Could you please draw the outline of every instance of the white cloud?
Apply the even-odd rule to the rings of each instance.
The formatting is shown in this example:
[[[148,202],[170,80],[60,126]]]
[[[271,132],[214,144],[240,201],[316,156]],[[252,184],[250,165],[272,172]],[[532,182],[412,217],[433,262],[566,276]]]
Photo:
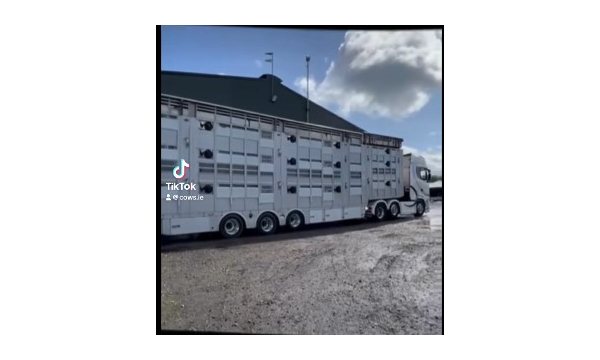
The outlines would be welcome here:
[[[256,60],[255,58],[254,63],[258,68],[262,68],[263,64],[263,62],[257,59]]]
[[[311,85],[311,98],[320,103],[336,105],[345,117],[354,111],[398,120],[418,111],[429,101],[431,92],[440,87],[442,75],[441,64],[441,32],[429,31],[348,31],[339,49],[338,60],[331,62],[324,81],[314,84],[314,92]],[[301,90],[306,91],[306,78],[299,78],[294,82]]]
[[[219,72],[218,75],[225,75],[225,73],[221,72]]]
[[[438,132],[434,131],[430,131],[432,132],[429,132],[429,136],[434,136],[438,135]]]
[[[324,58],[324,63],[327,63],[329,60],[329,58],[327,57]]]
[[[317,84],[316,80],[312,77],[309,77],[308,85],[309,89],[309,94],[310,100],[316,102],[316,103],[320,103],[322,102],[320,98],[316,98],[316,94],[317,96],[318,94],[316,91]],[[294,81],[294,85],[299,89],[301,94],[304,95],[306,94],[306,90],[307,84],[306,77],[302,77],[304,78],[298,78]]]
[[[402,146],[404,154],[412,153],[413,154],[424,157],[428,168],[431,169],[432,175],[441,175],[442,171],[442,153],[433,151],[430,147],[427,151],[421,151],[415,148],[410,147],[403,144]]]

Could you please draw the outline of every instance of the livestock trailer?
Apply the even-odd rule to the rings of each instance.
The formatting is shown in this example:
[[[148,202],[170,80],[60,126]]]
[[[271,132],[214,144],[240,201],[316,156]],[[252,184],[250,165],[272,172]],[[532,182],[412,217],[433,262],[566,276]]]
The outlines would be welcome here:
[[[281,226],[297,229],[303,225],[369,217],[378,220],[405,215],[421,216],[429,210],[429,171],[423,158],[409,154],[403,155],[402,139],[386,136],[340,129],[252,112],[166,94],[161,95],[161,228],[164,235],[190,234],[218,231],[226,238],[237,237],[246,229],[256,229],[263,234],[273,233]]]

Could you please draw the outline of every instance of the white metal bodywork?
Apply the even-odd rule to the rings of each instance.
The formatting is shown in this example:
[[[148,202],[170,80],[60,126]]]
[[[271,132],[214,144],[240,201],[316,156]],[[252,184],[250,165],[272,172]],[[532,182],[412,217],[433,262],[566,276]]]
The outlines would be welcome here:
[[[256,228],[257,218],[269,211],[277,217],[280,226],[285,226],[287,215],[293,211],[300,211],[306,224],[361,218],[367,213],[371,204],[383,203],[387,210],[392,202],[398,202],[402,213],[412,210],[399,200],[404,196],[403,157],[400,139],[340,130],[273,117],[171,96],[164,94],[161,103],[161,226],[163,234],[170,235],[218,231],[221,220],[229,214],[237,214],[243,219],[245,228]],[[191,165],[184,179],[178,180],[173,177],[172,169],[182,158]],[[168,190],[167,183],[197,184],[196,190]],[[204,200],[173,200],[174,195],[202,195]],[[203,154],[208,150],[213,153],[209,159]],[[204,190],[206,185],[213,186],[210,193]],[[213,124],[210,130],[203,126],[207,123]]]
[[[402,203],[401,213],[406,214],[416,213],[415,201],[422,200],[425,204],[425,212],[430,211],[430,196],[428,179],[420,177],[419,171],[420,167],[426,169],[426,162],[423,157],[411,154],[404,155],[403,170],[403,175],[405,187],[405,193],[407,193],[410,201],[406,201]]]

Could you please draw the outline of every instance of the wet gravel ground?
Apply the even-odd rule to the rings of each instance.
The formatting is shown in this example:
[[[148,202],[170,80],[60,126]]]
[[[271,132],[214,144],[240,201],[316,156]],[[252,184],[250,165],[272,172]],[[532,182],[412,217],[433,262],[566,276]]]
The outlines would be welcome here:
[[[442,249],[441,202],[436,202],[423,218],[408,217],[380,223],[357,221],[313,226],[298,232],[284,232],[267,237],[250,234],[234,241],[222,240],[214,236],[191,239],[163,239],[161,250],[161,329],[249,333],[288,334],[442,334]]]

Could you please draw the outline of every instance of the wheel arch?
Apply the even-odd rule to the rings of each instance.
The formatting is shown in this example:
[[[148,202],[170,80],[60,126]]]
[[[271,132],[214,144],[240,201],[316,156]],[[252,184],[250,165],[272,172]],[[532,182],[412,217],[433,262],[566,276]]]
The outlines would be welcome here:
[[[385,200],[381,199],[382,200],[374,200],[370,202],[369,202],[368,206],[372,207],[373,211],[379,204],[383,204],[385,208],[386,212],[389,208],[388,204]]]
[[[388,211],[389,209],[393,203],[396,203],[400,208],[400,204],[399,200],[396,199],[392,199],[387,201],[387,207]]]
[[[298,212],[302,215],[304,222],[305,223],[306,223],[307,215],[304,211],[298,208],[293,208],[295,209],[289,209],[291,210],[287,211],[285,216],[284,217],[284,225],[290,213],[294,212],[294,211]]]

